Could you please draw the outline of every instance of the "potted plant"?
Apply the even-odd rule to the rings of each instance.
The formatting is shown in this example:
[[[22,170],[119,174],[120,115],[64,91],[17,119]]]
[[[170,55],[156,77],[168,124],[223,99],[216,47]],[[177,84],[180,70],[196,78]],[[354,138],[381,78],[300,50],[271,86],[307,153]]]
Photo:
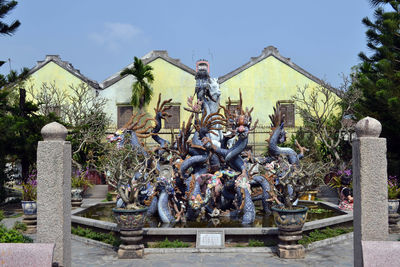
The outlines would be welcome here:
[[[144,247],[142,243],[142,229],[148,208],[141,197],[140,192],[148,187],[150,184],[155,182],[158,174],[157,167],[157,161],[152,157],[151,153],[144,152],[134,148],[130,145],[118,146],[114,144],[107,144],[107,151],[101,159],[101,167],[106,176],[107,183],[117,191],[118,195],[116,203],[116,208],[113,209],[114,217],[117,223],[123,243],[119,246],[118,255],[119,258],[139,258],[143,257],[144,251]]]
[[[21,202],[24,215],[23,216],[23,221],[27,226],[26,234],[27,233],[31,234],[36,232],[37,218],[37,205],[36,201],[37,197],[37,177],[36,170],[33,170],[26,181],[22,183],[22,200]]]
[[[390,233],[394,233],[399,232],[399,228],[397,224],[399,220],[400,216],[398,213],[399,205],[399,201],[398,197],[400,193],[400,187],[398,181],[397,176],[390,176],[389,174],[388,181],[388,207],[389,225],[389,229]]]
[[[27,180],[26,181],[22,183],[22,200],[21,202],[23,211],[25,215],[36,215],[37,211],[37,205],[36,201],[37,197],[37,188],[36,171],[34,170],[29,176]]]
[[[280,242],[278,246],[278,255],[283,258],[303,258],[305,254],[305,248],[296,242],[302,238],[302,229],[306,220],[308,208],[305,206],[297,205],[298,198],[308,187],[312,186],[310,173],[316,172],[312,168],[304,166],[298,162],[294,164],[290,164],[284,155],[280,155],[276,160],[267,165],[267,171],[268,175],[273,176],[274,185],[272,194],[276,204],[271,207],[275,222],[279,230],[279,238]]]
[[[88,167],[85,171],[77,171],[71,178],[71,203],[73,207],[80,207],[82,203],[84,190],[85,191],[88,187],[92,187],[93,185],[87,178],[89,171]]]

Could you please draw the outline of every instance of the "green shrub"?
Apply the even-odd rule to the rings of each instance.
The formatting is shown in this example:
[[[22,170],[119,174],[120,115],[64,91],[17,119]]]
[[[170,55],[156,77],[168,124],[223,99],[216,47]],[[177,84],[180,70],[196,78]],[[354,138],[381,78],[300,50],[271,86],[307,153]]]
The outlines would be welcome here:
[[[14,224],[13,229],[18,231],[23,232],[27,230],[27,225],[24,223],[17,221]]]
[[[116,247],[118,247],[121,243],[120,239],[119,239],[115,236],[113,232],[107,233],[99,233],[87,228],[83,228],[79,226],[77,227],[71,227],[71,233],[76,235],[95,240],[112,245]]]
[[[0,210],[0,222],[5,218],[3,210]]]
[[[167,237],[164,241],[158,242],[151,246],[154,248],[186,248],[191,246],[189,245],[191,244],[176,240],[172,241],[169,241]]]
[[[327,228],[320,230],[315,230],[311,232],[306,235],[304,235],[302,239],[298,241],[299,244],[306,245],[316,241],[318,241],[348,233],[353,232],[353,227],[343,228],[334,228],[334,229],[327,227]]]
[[[250,239],[249,242],[248,246],[251,247],[262,247],[266,246],[264,244],[264,242],[257,240]]]
[[[112,195],[112,194],[108,192],[106,196],[106,200],[108,201],[112,201],[113,196]]]
[[[32,239],[28,237],[23,235],[18,231],[14,229],[12,229],[8,230],[4,225],[0,225],[0,243],[32,243],[33,241]]]

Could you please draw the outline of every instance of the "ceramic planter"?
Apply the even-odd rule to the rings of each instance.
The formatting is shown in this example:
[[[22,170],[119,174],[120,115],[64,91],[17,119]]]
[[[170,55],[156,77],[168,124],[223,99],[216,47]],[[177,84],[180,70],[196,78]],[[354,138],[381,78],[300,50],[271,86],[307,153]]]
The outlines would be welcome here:
[[[37,205],[36,201],[21,201],[23,211],[25,215],[36,215],[37,213]]]
[[[398,225],[399,219],[400,221],[400,216],[398,213],[399,208],[399,204],[400,200],[398,199],[389,199],[388,202],[388,215],[389,229],[389,233],[398,233],[400,232],[400,228]]]
[[[305,248],[300,244],[298,244],[298,240],[302,239],[302,229],[306,220],[308,208],[304,206],[293,206],[298,209],[289,210],[283,209],[277,206],[273,206],[275,207],[271,207],[273,214],[275,223],[276,223],[279,230],[279,234],[278,255],[282,258],[287,258],[291,259],[304,258],[305,254]]]
[[[118,250],[118,258],[123,259],[142,258],[144,255],[143,234],[143,230],[142,230],[147,212],[148,208],[141,209],[137,210],[119,209],[114,208],[113,211],[116,222],[121,235],[121,239],[123,243],[120,246]]]
[[[399,204],[400,200],[398,199],[389,199],[388,202],[388,210],[389,214],[393,214],[397,213],[399,208]]]
[[[83,197],[82,198],[83,193],[83,189],[81,188],[72,188],[71,191],[71,203],[73,207],[80,207],[82,203]]]
[[[303,200],[314,201],[318,192],[319,191],[314,190],[316,191],[308,191],[304,192],[304,193],[299,199],[299,200]]]
[[[308,208],[304,206],[293,206],[299,208],[300,209],[290,210],[282,209],[276,206],[274,206],[271,208],[273,212],[274,220],[280,230],[289,231],[301,231],[306,219]]]

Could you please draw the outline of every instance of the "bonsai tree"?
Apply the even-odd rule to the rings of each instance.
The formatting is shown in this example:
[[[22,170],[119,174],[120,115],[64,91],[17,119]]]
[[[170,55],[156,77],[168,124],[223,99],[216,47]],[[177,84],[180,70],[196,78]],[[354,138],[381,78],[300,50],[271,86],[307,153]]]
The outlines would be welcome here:
[[[271,195],[273,199],[278,205],[282,205],[287,209],[293,209],[294,202],[300,197],[302,193],[313,188],[315,184],[323,182],[322,178],[326,168],[326,165],[322,165],[318,162],[299,162],[296,164],[290,164],[285,155],[280,155],[277,159],[266,165],[266,174],[272,186]]]
[[[101,158],[101,164],[100,168],[105,173],[107,183],[117,191],[119,200],[117,200],[117,207],[129,209],[140,209],[146,207],[140,200],[139,202],[140,191],[155,182],[158,174],[157,165],[157,160],[152,157],[152,154],[148,153],[142,153],[128,144],[122,146],[118,146],[112,143],[108,143],[106,146],[106,153]],[[129,137],[124,137],[129,141]]]

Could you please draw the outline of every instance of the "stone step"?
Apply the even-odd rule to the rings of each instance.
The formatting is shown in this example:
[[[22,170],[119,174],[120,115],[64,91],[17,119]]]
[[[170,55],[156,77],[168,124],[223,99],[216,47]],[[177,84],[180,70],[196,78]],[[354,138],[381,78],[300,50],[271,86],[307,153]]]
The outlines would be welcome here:
[[[88,189],[86,192],[84,197],[87,198],[94,198],[103,199],[106,197],[108,190],[108,185],[94,185],[93,187]]]

